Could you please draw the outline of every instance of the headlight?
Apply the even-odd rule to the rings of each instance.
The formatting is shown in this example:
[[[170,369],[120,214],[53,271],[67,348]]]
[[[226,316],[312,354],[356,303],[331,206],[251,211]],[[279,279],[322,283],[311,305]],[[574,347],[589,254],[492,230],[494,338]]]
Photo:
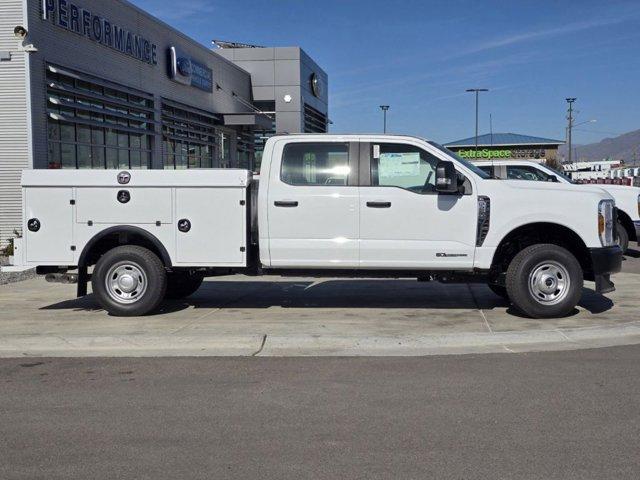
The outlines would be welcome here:
[[[615,244],[614,235],[613,214],[614,204],[614,200],[600,200],[598,207],[598,233],[602,246],[611,246]]]

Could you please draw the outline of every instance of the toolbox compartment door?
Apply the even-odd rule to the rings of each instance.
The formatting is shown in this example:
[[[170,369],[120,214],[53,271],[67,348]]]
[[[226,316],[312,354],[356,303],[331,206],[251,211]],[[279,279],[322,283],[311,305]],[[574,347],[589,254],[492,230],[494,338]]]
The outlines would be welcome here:
[[[25,206],[23,231],[25,242],[26,261],[30,263],[71,265],[74,259],[74,253],[71,249],[73,238],[73,207],[71,203],[73,196],[73,189],[69,187],[58,187],[54,188],[42,187],[29,187],[24,189],[25,199]],[[39,231],[29,231],[28,224],[31,219],[36,219],[39,223]]]
[[[124,185],[120,187],[80,187],[76,188],[77,198],[77,222],[81,223],[92,222],[98,224],[154,224],[159,221],[164,224],[171,223],[171,188],[139,187],[128,187]],[[126,192],[128,200],[123,204],[119,199],[119,192]]]
[[[176,254],[177,264],[241,266],[245,266],[246,250],[246,190],[242,188],[176,188],[176,221],[188,220],[190,228],[186,233],[176,228]]]

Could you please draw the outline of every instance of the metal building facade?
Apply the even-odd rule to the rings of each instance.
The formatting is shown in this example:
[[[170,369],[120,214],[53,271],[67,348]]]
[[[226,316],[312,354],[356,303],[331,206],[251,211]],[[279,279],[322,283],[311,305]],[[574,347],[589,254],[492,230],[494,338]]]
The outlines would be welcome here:
[[[274,131],[274,114],[265,114],[260,95],[260,73],[246,70],[241,62],[206,47],[124,0],[3,0],[0,4],[0,156],[0,243],[4,243],[21,221],[20,171],[25,168],[192,168],[227,167],[253,168],[256,144]],[[293,100],[275,121],[286,121],[290,132],[305,131],[305,104],[320,110],[326,119],[326,100],[305,92],[302,77],[314,69],[326,84],[326,75],[300,48],[264,50],[288,52],[285,64],[271,65],[277,78],[293,78],[288,86]],[[29,32],[23,40],[16,38],[13,31],[20,24]]]
[[[22,41],[14,36],[14,27],[24,24],[23,0],[3,0],[0,4],[0,245],[4,244],[9,238],[13,237],[13,230],[20,224],[22,203],[19,187],[21,170],[30,167],[28,115],[29,111],[27,89],[27,64],[28,58],[22,47]]]

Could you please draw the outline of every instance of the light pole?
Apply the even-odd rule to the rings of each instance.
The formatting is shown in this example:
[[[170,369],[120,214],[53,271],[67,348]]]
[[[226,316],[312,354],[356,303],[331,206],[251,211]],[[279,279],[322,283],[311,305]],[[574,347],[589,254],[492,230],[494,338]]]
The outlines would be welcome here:
[[[389,105],[380,105],[379,107],[383,112],[383,133],[386,133],[386,120],[387,112],[390,107]]]
[[[472,88],[470,89],[466,89],[466,92],[475,92],[475,157],[477,160],[478,142],[478,122],[479,100],[479,92],[486,92],[489,90],[485,88]]]
[[[568,163],[571,164],[572,162],[572,139],[573,117],[573,104],[576,100],[575,96],[574,97],[566,98],[566,102],[568,103],[568,114],[567,118],[568,122],[567,131],[568,160]]]
[[[574,129],[579,126],[589,123],[594,123],[598,121],[595,119],[591,119],[586,121],[585,121],[575,124],[572,125],[572,129]],[[570,137],[569,132],[569,126],[568,126],[566,127],[565,128],[565,138],[567,139]]]

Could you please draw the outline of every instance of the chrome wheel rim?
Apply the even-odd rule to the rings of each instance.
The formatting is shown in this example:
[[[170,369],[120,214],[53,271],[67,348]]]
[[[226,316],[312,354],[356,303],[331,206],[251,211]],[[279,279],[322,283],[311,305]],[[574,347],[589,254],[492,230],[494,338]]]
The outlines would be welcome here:
[[[546,305],[551,305],[559,303],[567,296],[570,286],[570,278],[567,269],[560,263],[549,261],[541,263],[534,268],[529,276],[529,291],[533,298],[540,303]]]
[[[147,277],[143,269],[137,263],[127,261],[117,263],[110,268],[105,279],[105,287],[110,297],[118,303],[128,304],[136,302],[144,296],[147,288]]]

